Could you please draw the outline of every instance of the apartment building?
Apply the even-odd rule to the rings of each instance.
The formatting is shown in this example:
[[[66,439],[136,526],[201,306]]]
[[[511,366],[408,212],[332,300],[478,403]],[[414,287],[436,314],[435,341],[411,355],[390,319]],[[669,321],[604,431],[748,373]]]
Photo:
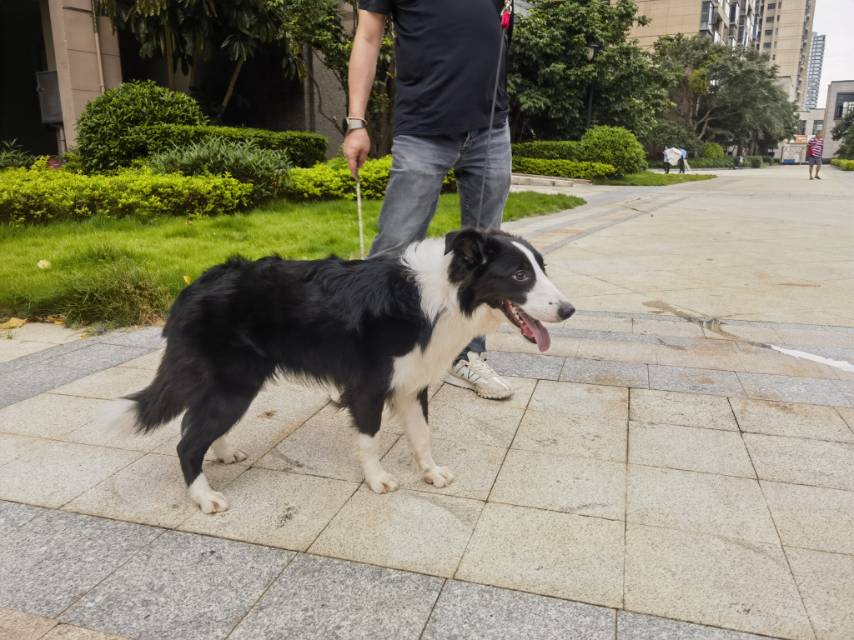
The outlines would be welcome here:
[[[787,93],[792,101],[803,106],[806,96],[812,30],[816,0],[757,0],[756,15],[757,37],[755,43],[757,49],[769,55],[778,68],[778,76],[781,86]]]
[[[825,36],[813,32],[811,42],[809,60],[808,65],[806,90],[804,102],[805,109],[809,110],[813,109],[817,106],[820,89],[821,77],[825,46]]]
[[[756,33],[755,22],[756,0],[636,0],[641,15],[647,16],[651,21],[647,26],[634,26],[631,36],[638,39],[640,45],[647,48],[652,47],[658,38],[665,35],[683,34],[688,36],[703,35],[711,38],[716,42],[732,45],[752,46]]]

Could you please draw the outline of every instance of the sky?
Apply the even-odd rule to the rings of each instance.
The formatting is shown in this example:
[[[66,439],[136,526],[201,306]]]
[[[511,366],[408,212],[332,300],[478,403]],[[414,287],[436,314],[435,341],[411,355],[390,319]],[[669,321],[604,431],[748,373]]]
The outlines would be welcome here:
[[[821,88],[817,107],[825,107],[827,86],[832,80],[854,80],[854,0],[816,0],[816,7],[814,19],[813,30],[817,33],[826,35],[825,51],[821,79]]]

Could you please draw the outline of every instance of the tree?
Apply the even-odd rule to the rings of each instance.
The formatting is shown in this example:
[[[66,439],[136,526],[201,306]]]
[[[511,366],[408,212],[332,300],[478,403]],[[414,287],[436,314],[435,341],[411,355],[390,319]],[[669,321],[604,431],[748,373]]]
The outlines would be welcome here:
[[[694,133],[698,141],[712,140],[728,144],[734,143],[757,150],[776,143],[794,132],[797,121],[797,109],[776,82],[776,67],[771,64],[767,55],[742,47],[730,47],[715,43],[707,37],[666,36],[656,41],[654,57],[667,77],[673,107],[666,118]]]
[[[651,56],[626,39],[634,23],[645,24],[646,19],[638,15],[635,3],[630,0],[616,0],[612,2],[567,2],[563,0],[532,0],[527,15],[517,14],[512,45],[508,58],[508,87],[511,99],[511,127],[515,138],[579,138],[586,127],[587,100],[592,90],[594,123],[625,127],[642,137],[654,127],[657,114],[669,106],[663,75],[652,63]],[[599,49],[591,61],[587,59],[589,45]]]
[[[184,73],[190,73],[195,63],[210,57],[214,51],[222,50],[233,64],[228,84],[219,108],[220,113],[226,109],[230,101],[243,65],[264,46],[276,42],[285,43],[286,4],[284,0],[96,0],[96,9],[99,14],[109,16],[116,28],[130,31],[140,44],[139,55],[144,58],[160,54],[167,60],[168,84],[174,90],[174,72],[180,67]]]
[[[840,122],[839,121],[831,132],[833,140],[843,140],[839,148],[836,155],[841,158],[846,159],[854,159],[854,109],[849,109]]]

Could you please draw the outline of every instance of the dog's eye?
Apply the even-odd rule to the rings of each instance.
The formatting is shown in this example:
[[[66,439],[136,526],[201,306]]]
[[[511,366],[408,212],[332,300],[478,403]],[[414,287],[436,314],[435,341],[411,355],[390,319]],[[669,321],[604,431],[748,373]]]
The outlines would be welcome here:
[[[514,280],[519,281],[524,281],[528,279],[529,277],[528,273],[524,270],[517,270],[513,275]]]

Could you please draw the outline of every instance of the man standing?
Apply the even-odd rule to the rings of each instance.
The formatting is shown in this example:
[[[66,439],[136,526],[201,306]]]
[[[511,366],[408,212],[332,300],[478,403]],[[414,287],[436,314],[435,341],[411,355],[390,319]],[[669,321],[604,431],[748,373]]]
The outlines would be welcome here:
[[[511,152],[504,54],[499,57],[505,33],[501,23],[504,0],[359,0],[358,22],[349,65],[349,103],[348,128],[343,147],[354,178],[371,150],[365,117],[387,16],[392,15],[396,29],[396,87],[394,113],[393,163],[371,255],[401,252],[410,243],[424,238],[437,206],[443,178],[451,168],[455,169],[460,196],[461,226],[499,227],[511,180]],[[513,389],[490,368],[480,355],[486,350],[485,339],[478,336],[455,361],[448,382],[473,390],[483,397],[499,399],[510,397]],[[498,87],[492,131],[489,127],[492,101],[498,77]]]
[[[813,180],[813,167],[815,167],[815,179],[821,180],[820,173],[822,165],[823,143],[823,134],[820,130],[812,139],[808,141],[806,154],[809,167],[809,172],[810,180]]]

